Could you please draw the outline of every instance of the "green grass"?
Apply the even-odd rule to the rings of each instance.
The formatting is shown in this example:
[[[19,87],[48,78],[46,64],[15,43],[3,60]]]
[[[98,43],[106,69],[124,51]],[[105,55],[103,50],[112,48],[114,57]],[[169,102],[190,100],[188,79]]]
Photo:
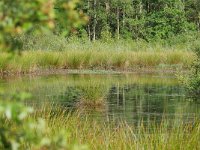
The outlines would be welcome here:
[[[54,108],[54,110],[49,109],[45,106],[43,111],[39,111],[35,113],[35,117],[40,117],[45,118],[51,131],[48,136],[52,136],[61,129],[65,128],[64,129],[69,132],[68,143],[72,143],[75,141],[79,144],[87,145],[89,149],[97,150],[102,149],[119,150],[124,149],[145,149],[152,150],[156,149],[169,150],[175,150],[179,149],[186,150],[196,150],[200,148],[200,120],[198,119],[192,123],[188,123],[186,124],[182,122],[176,122],[177,120],[171,123],[168,119],[164,118],[161,124],[157,124],[152,122],[149,126],[145,126],[142,122],[138,124],[138,126],[129,125],[125,122],[109,122],[100,121],[97,119],[88,117],[87,114],[75,113],[69,113],[62,109],[58,107]]]
[[[2,74],[2,72],[15,73],[30,73],[40,71],[44,69],[79,69],[83,70],[87,69],[92,70],[114,70],[129,71],[133,71],[143,69],[167,69],[171,69],[176,70],[177,68],[182,69],[187,69],[192,63],[195,57],[195,56],[192,52],[184,51],[159,51],[161,52],[151,51],[146,52],[142,51],[141,52],[127,51],[111,51],[107,50],[101,51],[93,51],[89,50],[87,51],[63,51],[59,52],[53,51],[24,51],[20,57],[16,55],[9,59],[6,58],[10,57],[5,53],[0,55],[0,70]]]
[[[109,84],[103,81],[93,81],[89,80],[88,83],[84,84],[81,84],[77,87],[74,88],[78,89],[82,92],[80,102],[78,103],[78,107],[85,108],[83,107],[90,108],[102,108],[104,107],[106,102],[105,98],[107,95],[109,91]]]

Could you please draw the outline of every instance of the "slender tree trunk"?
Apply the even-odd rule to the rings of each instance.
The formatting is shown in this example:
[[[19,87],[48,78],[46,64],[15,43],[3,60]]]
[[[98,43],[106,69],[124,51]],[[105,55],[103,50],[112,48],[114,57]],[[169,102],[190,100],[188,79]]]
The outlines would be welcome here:
[[[138,25],[134,26],[136,27],[135,32],[136,40],[138,40]],[[136,21],[138,21],[138,15],[136,15]]]
[[[108,25],[108,18],[110,10],[110,5],[108,0],[105,2],[106,10],[106,16],[107,14],[106,22]]]
[[[142,2],[140,2],[139,7],[139,13],[142,14],[143,12],[143,7]]]
[[[89,42],[91,39],[91,33],[90,24],[88,24],[88,36]]]
[[[200,33],[200,20],[198,20],[197,23],[198,30]]]
[[[105,2],[106,10],[107,15],[108,14],[110,10],[110,5],[108,1]]]
[[[123,12],[123,17],[122,26],[124,29],[125,25],[125,18],[126,16],[125,11],[126,7],[124,5]]]
[[[119,41],[120,37],[120,11],[118,7],[117,9],[117,38]]]
[[[97,40],[96,39],[96,29],[97,19],[96,8],[97,2],[98,1],[94,0],[94,16],[93,29],[93,41]]]
[[[91,34],[90,23],[90,19],[89,21],[87,29],[88,27],[88,36],[90,42],[91,39]],[[90,0],[88,0],[88,11],[90,8]]]
[[[150,5],[149,1],[145,2],[148,4],[146,4],[147,6],[147,12],[150,13]]]
[[[198,19],[197,24],[198,30],[200,33],[200,11],[198,14]]]

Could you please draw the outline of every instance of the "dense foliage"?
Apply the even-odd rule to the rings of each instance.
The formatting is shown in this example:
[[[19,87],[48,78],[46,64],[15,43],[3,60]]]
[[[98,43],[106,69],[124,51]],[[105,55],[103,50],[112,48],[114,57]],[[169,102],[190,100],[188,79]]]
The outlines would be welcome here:
[[[90,39],[93,40],[105,37],[105,31],[108,35],[110,34],[118,39],[121,38],[144,39],[150,41],[156,39],[166,39],[172,36],[193,31],[200,29],[200,5],[198,0],[153,0],[93,0],[84,0],[78,8],[82,10],[90,17],[88,25],[84,27],[88,34]]]
[[[13,49],[11,50],[17,49],[20,45],[20,44],[17,39],[14,39],[14,36],[24,33],[26,33],[30,32],[33,28],[38,30],[37,31],[53,29],[56,25],[58,21],[64,28],[65,26],[65,32],[69,31],[73,28],[78,26],[83,23],[84,19],[86,19],[82,12],[79,12],[75,10],[77,2],[79,2],[77,0],[73,1],[65,1],[43,0],[33,0],[35,1],[29,0],[2,0],[0,3],[0,42],[1,42],[0,46],[0,50]],[[57,7],[58,5],[61,10],[62,10],[62,15],[57,15],[57,13],[55,7]]]
[[[4,41],[4,45],[0,45],[2,49],[9,45],[10,36],[14,36],[20,33],[28,33],[40,27],[54,28],[53,34],[60,35],[75,35],[79,37],[83,37],[91,40],[102,39],[108,42],[110,38],[122,39],[127,38],[136,40],[141,39],[148,41],[163,39],[169,39],[169,38],[191,32],[197,32],[200,28],[200,4],[199,0],[144,0],[84,0],[76,6],[77,1],[71,1],[59,0],[51,1],[53,0],[19,1],[15,0],[14,2],[7,0],[0,1],[0,29],[1,35],[0,40]],[[82,26],[81,24],[88,19],[88,24]],[[15,40],[12,45],[15,46],[17,41]],[[87,18],[84,14],[88,16]]]
[[[186,86],[189,92],[189,96],[196,100],[199,100],[200,94],[200,44],[196,44],[198,45],[194,46],[194,50],[196,54],[197,57],[196,58],[195,62],[194,62],[191,70],[191,74],[187,77],[186,82]]]

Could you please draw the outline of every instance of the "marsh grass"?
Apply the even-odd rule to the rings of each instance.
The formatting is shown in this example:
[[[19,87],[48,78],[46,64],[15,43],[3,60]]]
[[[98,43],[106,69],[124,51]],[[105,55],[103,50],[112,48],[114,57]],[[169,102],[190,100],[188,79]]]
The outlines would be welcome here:
[[[82,107],[83,108],[102,108],[106,106],[106,99],[105,99],[109,91],[109,84],[106,84],[106,82],[92,81],[87,82],[89,83],[79,85],[77,88],[81,91],[81,98],[78,104],[77,105],[78,108]]]
[[[78,69],[83,70],[87,69],[92,70],[114,70],[131,71],[138,70],[146,68],[151,70],[156,68],[159,69],[166,69],[164,70],[170,69],[175,70],[180,68],[187,69],[192,63],[196,56],[192,52],[182,51],[163,51],[157,52],[151,51],[145,52],[123,51],[119,52],[106,50],[102,51],[89,51],[64,51],[60,52],[52,51],[24,51],[20,57],[16,55],[9,59],[6,58],[10,57],[5,53],[0,55],[0,68],[1,72],[16,73],[30,73],[40,71],[44,69]],[[159,67],[162,66],[162,68]]]
[[[56,107],[44,107],[44,110],[36,113],[34,117],[39,117],[44,118],[48,122],[48,126],[51,130],[51,134],[47,136],[52,136],[58,131],[64,128],[64,129],[69,132],[68,144],[75,141],[80,144],[86,144],[89,149],[113,149],[117,150],[126,149],[147,149],[152,150],[156,149],[169,150],[186,149],[184,150],[192,149],[196,150],[200,148],[200,142],[199,144],[200,136],[200,126],[199,119],[193,120],[195,121],[190,123],[178,122],[170,122],[166,117],[159,125],[155,122],[148,126],[148,127],[144,125],[142,121],[136,126],[127,123],[123,121],[119,122],[110,122],[100,121],[97,119],[88,117],[88,115],[81,112],[71,113],[62,108]]]

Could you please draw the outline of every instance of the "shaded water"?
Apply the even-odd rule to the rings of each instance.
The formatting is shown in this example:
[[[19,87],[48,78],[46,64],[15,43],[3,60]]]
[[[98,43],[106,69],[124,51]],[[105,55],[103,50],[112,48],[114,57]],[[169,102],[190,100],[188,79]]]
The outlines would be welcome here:
[[[63,109],[67,108],[70,109],[81,109],[84,107],[85,111],[89,112],[90,116],[96,119],[103,119],[107,121],[114,120],[124,120],[130,123],[138,124],[142,119],[144,123],[151,123],[152,121],[159,122],[161,121],[163,117],[173,120],[184,120],[185,122],[192,121],[195,117],[200,118],[200,104],[197,102],[189,101],[185,96],[185,89],[180,85],[175,77],[170,75],[154,74],[134,74],[122,75],[118,74],[106,75],[69,74],[67,75],[55,75],[31,77],[27,76],[15,79],[0,79],[0,88],[4,89],[7,93],[11,93],[14,91],[24,91],[29,92],[33,95],[32,99],[27,102],[30,106],[33,104],[38,107],[43,103],[48,102],[53,102],[63,106]],[[99,108],[93,107],[87,107],[80,105],[76,105],[83,99],[86,101],[90,101],[103,100],[104,105]]]

